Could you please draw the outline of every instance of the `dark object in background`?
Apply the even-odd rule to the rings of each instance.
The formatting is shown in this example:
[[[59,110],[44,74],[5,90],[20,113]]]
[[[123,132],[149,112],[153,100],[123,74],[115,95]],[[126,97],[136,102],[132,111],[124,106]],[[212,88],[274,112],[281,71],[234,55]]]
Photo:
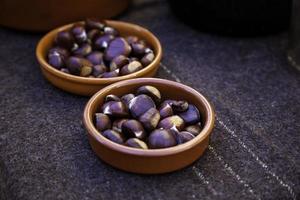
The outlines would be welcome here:
[[[169,0],[169,3],[175,15],[189,25],[199,30],[213,32],[230,35],[248,36],[252,36],[271,33],[286,29],[289,25],[291,8],[291,0],[190,0],[186,1],[176,0]]]

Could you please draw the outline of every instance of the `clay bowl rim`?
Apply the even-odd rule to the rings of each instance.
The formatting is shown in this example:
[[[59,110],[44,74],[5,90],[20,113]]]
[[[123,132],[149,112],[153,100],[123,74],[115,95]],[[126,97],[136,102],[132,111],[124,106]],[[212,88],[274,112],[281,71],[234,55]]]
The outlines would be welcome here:
[[[168,80],[156,78],[139,78],[137,79],[132,79],[119,82],[110,85],[102,89],[92,96],[86,105],[84,110],[83,117],[83,121],[84,125],[87,130],[88,134],[94,138],[99,143],[114,151],[118,151],[125,154],[129,154],[137,156],[153,157],[160,156],[166,156],[183,152],[190,149],[199,144],[210,135],[213,129],[215,121],[215,114],[214,110],[212,106],[206,98],[200,93],[194,89],[190,87],[180,83]],[[101,133],[97,130],[93,124],[93,120],[90,117],[91,108],[97,98],[105,98],[101,95],[107,91],[111,91],[115,88],[122,86],[139,84],[142,83],[149,84],[154,83],[161,84],[174,85],[179,88],[195,95],[196,95],[197,101],[200,101],[204,108],[207,112],[206,121],[205,125],[199,134],[193,139],[183,144],[176,146],[166,148],[162,149],[146,149],[148,150],[134,148],[123,145],[113,142],[101,135]]]
[[[153,39],[153,43],[149,44],[153,47],[155,54],[155,58],[149,65],[138,71],[131,74],[126,75],[117,77],[107,78],[95,78],[83,77],[69,74],[59,71],[61,70],[56,69],[49,64],[48,63],[45,58],[47,58],[42,53],[45,48],[45,44],[50,38],[54,38],[56,34],[60,31],[66,30],[70,28],[75,24],[80,23],[85,23],[82,21],[75,22],[65,25],[61,26],[52,30],[42,37],[38,43],[36,50],[36,55],[37,59],[41,66],[43,68],[49,72],[61,78],[76,82],[88,84],[109,84],[120,81],[130,79],[141,77],[146,75],[152,70],[159,67],[160,61],[162,57],[162,48],[160,43],[157,37],[151,32],[149,30],[138,25],[126,22],[113,20],[104,20],[107,24],[113,27],[115,26],[122,26],[136,31],[140,31],[147,35]],[[121,34],[122,36],[122,31]]]

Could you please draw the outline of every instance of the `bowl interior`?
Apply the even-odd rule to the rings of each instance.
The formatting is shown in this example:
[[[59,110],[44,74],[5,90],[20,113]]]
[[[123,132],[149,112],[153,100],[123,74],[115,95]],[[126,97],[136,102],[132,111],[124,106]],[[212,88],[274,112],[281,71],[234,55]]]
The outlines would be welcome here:
[[[189,87],[179,83],[162,79],[150,78],[141,78],[137,79],[123,81],[109,86],[101,90],[93,96],[87,105],[85,115],[88,124],[92,126],[87,128],[94,133],[100,135],[100,134],[96,129],[93,124],[93,118],[95,113],[100,111],[99,110],[102,104],[103,106],[105,96],[112,94],[119,96],[129,93],[134,93],[138,87],[145,85],[151,85],[159,89],[164,99],[186,100],[190,103],[194,104],[199,110],[201,114],[201,120],[203,128],[200,134],[192,140],[186,143],[173,147],[163,149],[147,150],[142,151],[156,151],[170,149],[179,148],[199,142],[204,138],[211,132],[213,126],[214,120],[214,113],[212,108],[208,101],[199,93],[195,90]],[[105,138],[101,134],[101,140],[103,139],[109,141],[110,146],[112,142]],[[113,145],[119,146],[122,148],[129,148],[115,143]]]
[[[41,41],[38,46],[37,51],[37,55],[38,59],[44,67],[53,72],[60,75],[74,79],[79,80],[89,81],[108,82],[113,82],[123,80],[129,78],[136,78],[147,72],[149,70],[154,67],[154,64],[158,64],[161,58],[162,51],[160,44],[158,40],[151,32],[146,29],[134,24],[123,22],[110,20],[106,20],[107,24],[115,28],[119,31],[121,36],[125,37],[131,35],[137,36],[141,39],[146,41],[146,42],[153,50],[155,54],[155,58],[152,63],[137,72],[128,75],[111,78],[92,78],[82,77],[64,73],[56,69],[48,64],[47,59],[47,55],[48,51],[53,45],[54,40],[58,32],[69,29],[76,23],[69,24],[53,30],[46,35]],[[83,23],[82,21],[77,23]]]

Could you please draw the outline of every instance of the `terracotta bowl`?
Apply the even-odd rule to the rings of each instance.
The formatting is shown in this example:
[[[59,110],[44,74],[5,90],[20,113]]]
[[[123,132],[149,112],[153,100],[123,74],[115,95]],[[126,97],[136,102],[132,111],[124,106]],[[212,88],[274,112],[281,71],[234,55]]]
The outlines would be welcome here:
[[[84,0],[86,1],[78,0],[47,0],[46,4],[45,1],[33,0],[0,0],[0,24],[6,26],[22,30],[35,31],[47,31],[61,25],[84,19],[90,17],[94,17],[102,19],[107,19],[117,15],[124,11],[128,6],[130,0]]]
[[[39,42],[36,49],[36,56],[41,68],[43,74],[47,80],[57,87],[69,92],[76,94],[88,96],[92,95],[104,87],[116,82],[128,79],[143,77],[153,77],[156,73],[159,66],[162,55],[162,50],[161,45],[159,41],[151,32],[146,29],[134,24],[124,22],[107,20],[106,23],[110,26],[114,27],[119,31],[122,36],[134,35],[140,38],[145,40],[153,49],[155,54],[155,58],[153,62],[139,71],[128,75],[111,78],[92,78],[82,77],[64,73],[60,71],[49,65],[46,59],[48,50],[52,47],[55,36],[60,31],[68,29],[72,27],[74,23],[57,28],[45,35]]]
[[[185,85],[175,82],[167,80],[154,78],[140,78],[138,79],[128,80],[116,83],[104,88],[95,94],[89,101],[86,106],[84,111],[83,120],[91,146],[95,153],[105,162],[119,169],[131,172],[146,174],[156,174],[169,172],[181,169],[192,163],[202,155],[209,143],[209,137],[213,129],[215,120],[214,111],[211,105],[205,97],[195,90]],[[129,93],[134,93],[138,87],[143,85],[151,85],[158,88],[161,91],[163,98],[178,99],[184,99],[193,104],[199,109],[202,119],[203,128],[200,134],[188,142],[177,146],[163,149],[155,149],[143,150],[129,147],[115,143],[107,139],[97,131],[93,124],[93,117],[101,105],[103,104],[105,96],[109,94],[114,94],[120,96]]]

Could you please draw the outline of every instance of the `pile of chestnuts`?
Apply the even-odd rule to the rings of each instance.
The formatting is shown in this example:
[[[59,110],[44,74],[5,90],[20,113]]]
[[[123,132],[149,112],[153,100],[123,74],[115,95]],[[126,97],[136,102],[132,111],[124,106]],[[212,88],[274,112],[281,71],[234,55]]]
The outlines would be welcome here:
[[[94,117],[94,124],[96,128],[103,136],[112,141],[121,144],[131,147],[143,149],[155,149],[171,147],[184,143],[192,139],[200,133],[202,129],[201,124],[201,116],[199,111],[195,105],[191,104],[186,101],[182,100],[163,99],[160,91],[155,87],[150,85],[146,85],[138,88],[134,94],[130,93],[119,97],[112,94],[106,96],[104,103]]]
[[[142,40],[135,36],[121,37],[118,31],[114,28],[109,26],[103,21],[92,19],[88,19],[83,23],[79,23],[74,25],[68,30],[58,32],[55,38],[53,47],[48,52],[48,63],[55,68],[63,72],[83,77],[104,78],[108,78],[126,75],[139,71],[151,63],[155,57],[153,50]]]

